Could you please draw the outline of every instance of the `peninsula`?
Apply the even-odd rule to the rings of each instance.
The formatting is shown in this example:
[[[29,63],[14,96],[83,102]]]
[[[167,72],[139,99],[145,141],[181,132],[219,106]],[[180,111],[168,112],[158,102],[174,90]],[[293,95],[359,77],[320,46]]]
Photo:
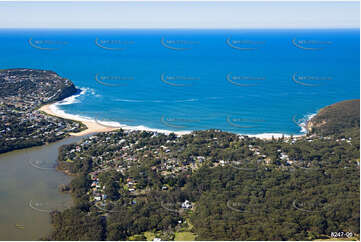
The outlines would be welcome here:
[[[93,121],[83,121],[73,120],[59,116],[51,110],[51,105],[56,102],[71,96],[79,92],[71,81],[61,77],[53,71],[39,70],[22,68],[1,70],[0,71],[0,153],[2,153],[18,149],[41,145],[59,140],[69,135],[83,136],[87,134],[114,130],[114,128],[105,127]]]
[[[14,69],[0,70],[0,153],[2,153],[18,149],[41,145],[62,139],[72,132],[78,132],[86,128],[82,123],[48,115],[37,109],[42,105],[62,100],[67,97],[76,94],[77,90],[74,85],[70,80],[58,76],[55,72],[42,70],[18,68]]]

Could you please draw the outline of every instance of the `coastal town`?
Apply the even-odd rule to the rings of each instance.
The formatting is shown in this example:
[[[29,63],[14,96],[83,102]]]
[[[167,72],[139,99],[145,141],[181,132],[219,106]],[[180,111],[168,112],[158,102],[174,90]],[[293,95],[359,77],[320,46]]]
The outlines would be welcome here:
[[[174,134],[167,135],[155,132],[121,130],[87,137],[78,144],[69,145],[64,147],[60,156],[60,168],[71,173],[76,173],[73,165],[88,160],[93,164],[89,173],[91,184],[89,192],[91,202],[103,201],[100,205],[105,207],[108,195],[105,191],[105,186],[98,177],[102,174],[111,171],[116,171],[123,177],[122,186],[128,193],[135,196],[145,194],[149,189],[142,180],[141,184],[137,179],[139,173],[132,177],[132,169],[147,165],[150,170],[159,176],[161,181],[166,181],[183,173],[191,174],[204,165],[208,165],[212,167],[227,166],[243,170],[253,170],[276,165],[281,169],[297,168],[301,167],[306,169],[312,167],[312,162],[307,162],[302,158],[296,159],[295,155],[286,153],[290,146],[308,145],[312,146],[312,142],[317,143],[330,141],[332,137],[291,137],[274,140],[266,141],[241,135],[232,135],[216,130],[194,132],[190,135],[178,136]],[[227,147],[237,144],[244,155],[240,156],[220,155],[201,155],[197,152],[190,152],[184,153],[192,143],[185,141],[191,137],[192,141],[203,135],[212,136],[207,139],[202,139],[206,145],[201,145],[204,149],[203,153],[209,154],[225,145],[224,135],[232,136],[233,142],[228,144]],[[351,137],[333,141],[341,146],[352,146]],[[171,184],[161,183],[154,189],[165,191],[172,188]],[[350,159],[349,164],[359,166],[359,161]],[[149,160],[154,161],[149,164]]]
[[[86,188],[86,203],[88,203],[90,214],[111,219],[125,209],[130,209],[146,201],[148,196],[152,197],[154,193],[158,194],[156,200],[159,206],[167,212],[176,213],[178,222],[183,226],[183,232],[195,235],[189,224],[194,210],[198,206],[197,202],[186,196],[179,200],[174,201],[167,196],[176,192],[193,176],[203,169],[229,169],[235,173],[239,172],[253,176],[260,172],[286,172],[291,175],[299,172],[318,171],[322,173],[331,168],[338,167],[348,171],[358,171],[360,162],[357,155],[359,143],[352,143],[355,136],[338,138],[331,136],[312,135],[262,140],[258,138],[228,133],[217,130],[198,131],[183,135],[169,134],[147,131],[120,130],[98,134],[84,138],[80,143],[63,146],[59,155],[59,168],[69,174],[76,175],[82,174],[89,179]],[[176,226],[172,231],[173,236],[179,233]],[[324,156],[328,156],[328,162],[321,162]],[[154,240],[174,238],[162,236]],[[329,153],[330,147],[338,152]],[[338,160],[339,155],[343,157],[342,161]]]
[[[8,152],[15,149],[24,148],[56,141],[62,139],[70,132],[77,132],[85,128],[81,123],[48,115],[38,110],[41,105],[61,100],[76,93],[76,88],[69,80],[59,77],[55,72],[29,69],[10,69],[8,70],[0,70],[0,153]]]

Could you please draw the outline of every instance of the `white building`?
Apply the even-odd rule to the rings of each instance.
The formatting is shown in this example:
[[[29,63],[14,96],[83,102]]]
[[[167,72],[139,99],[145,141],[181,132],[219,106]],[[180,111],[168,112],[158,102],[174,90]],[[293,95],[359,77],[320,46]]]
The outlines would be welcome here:
[[[182,203],[181,207],[185,209],[189,209],[192,208],[191,202],[187,200],[186,200]]]

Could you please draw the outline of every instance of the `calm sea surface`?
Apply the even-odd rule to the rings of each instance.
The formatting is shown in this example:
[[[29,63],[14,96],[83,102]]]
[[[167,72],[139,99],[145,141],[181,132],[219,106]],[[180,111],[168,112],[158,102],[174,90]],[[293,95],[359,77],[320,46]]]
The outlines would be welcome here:
[[[1,68],[23,67],[52,70],[73,81],[78,88],[82,88],[82,95],[67,101],[60,109],[68,113],[131,126],[144,126],[155,129],[179,131],[215,128],[243,134],[278,133],[299,134],[302,129],[298,126],[306,118],[324,106],[343,100],[359,98],[360,81],[359,30],[0,30],[0,60]]]

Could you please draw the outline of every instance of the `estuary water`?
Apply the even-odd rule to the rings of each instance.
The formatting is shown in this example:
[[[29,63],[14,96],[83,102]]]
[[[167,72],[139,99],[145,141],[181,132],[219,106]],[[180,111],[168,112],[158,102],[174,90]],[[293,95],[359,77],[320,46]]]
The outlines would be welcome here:
[[[0,155],[0,201],[1,206],[0,213],[0,240],[37,240],[47,235],[51,230],[49,211],[57,209],[61,210],[72,205],[71,195],[59,192],[58,187],[61,184],[68,184],[72,178],[55,169],[58,153],[58,149],[61,145],[72,143],[79,141],[82,137],[70,137],[63,140],[47,145],[20,150],[7,153]]]

